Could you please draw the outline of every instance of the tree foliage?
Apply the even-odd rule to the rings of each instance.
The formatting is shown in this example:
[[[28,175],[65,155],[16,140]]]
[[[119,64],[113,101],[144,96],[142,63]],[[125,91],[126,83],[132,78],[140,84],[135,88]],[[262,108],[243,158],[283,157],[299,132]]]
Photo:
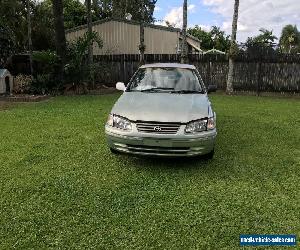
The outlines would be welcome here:
[[[155,5],[157,1],[158,0],[142,0],[144,1],[138,0],[111,0],[111,5],[112,17],[123,18],[124,18],[126,13],[130,13],[132,15],[132,19],[138,21],[142,21],[150,23],[154,22],[153,12],[154,12]]]
[[[124,18],[126,13],[132,13],[132,19],[137,21],[154,22],[153,12],[157,0],[147,0],[142,1],[136,0],[92,0],[92,20],[94,21],[105,18],[110,17]],[[28,39],[27,35],[26,0],[1,0],[0,17],[0,26],[2,30],[10,30],[12,34],[9,39],[11,44],[14,44],[15,51],[19,52],[23,52],[27,50],[27,45]],[[54,23],[52,9],[52,0],[47,0],[41,1],[29,0],[30,2],[32,26],[32,34],[33,50],[41,50],[54,49],[55,45],[54,36],[55,38],[54,27]],[[68,29],[78,26],[83,25],[87,23],[87,12],[83,1],[79,0],[63,0],[64,27]],[[4,33],[0,31],[0,37]]]
[[[101,38],[98,33],[94,32],[85,32],[84,35],[78,38],[74,41],[68,45],[67,58],[68,63],[65,65],[65,69],[68,81],[73,83],[77,85],[81,83],[85,80],[89,78],[90,74],[90,68],[87,62],[87,58],[89,46],[94,43],[101,49],[103,45],[103,42]]]
[[[1,0],[0,17],[0,27],[4,27],[6,30],[10,30],[13,35],[10,39],[13,42],[16,52],[22,52],[27,50],[27,44],[28,40],[27,33],[26,0]],[[53,49],[55,48],[54,33],[54,25],[52,9],[52,0],[38,1],[30,0],[30,4],[32,24],[32,34],[33,50],[42,50]],[[86,23],[86,13],[85,6],[78,0],[64,0],[63,5],[64,23],[66,28],[72,28]]]
[[[11,29],[4,24],[0,22],[0,68],[5,67],[5,63],[8,57],[14,53],[15,49],[15,39],[14,34]]]
[[[291,25],[291,24],[284,27],[283,27],[281,35],[279,42],[280,47],[283,52],[288,53],[293,53],[300,52],[300,33],[298,30],[296,25]]]
[[[155,21],[153,14],[155,6],[157,0],[142,0],[144,1],[138,0],[92,0],[92,7],[94,15],[94,19],[101,19],[110,17],[121,18],[125,18],[125,13],[130,13],[132,16],[132,20],[141,21],[151,23]]]
[[[253,40],[255,43],[259,43],[264,45],[267,46],[273,46],[275,44],[275,40],[279,40],[278,39],[273,33],[273,30],[268,30],[264,28],[258,29],[260,30],[258,31],[262,33],[254,37]]]
[[[242,49],[247,52],[250,53],[254,54],[255,53],[259,54],[264,53],[271,53],[275,51],[276,43],[275,41],[279,39],[274,35],[272,30],[269,30],[262,28],[260,30],[259,28],[260,33],[259,35],[252,37],[248,37],[245,43],[242,44]]]
[[[213,26],[212,27],[210,31],[206,31],[199,26],[197,24],[195,27],[191,28],[188,29],[188,33],[199,39],[201,42],[201,48],[204,50],[209,50],[213,48],[226,52],[228,52],[230,47],[230,36],[225,34],[226,33],[219,28],[221,27]]]
[[[26,7],[26,0],[2,0],[1,2],[0,13],[0,22],[1,26],[8,30],[12,31],[14,35],[13,36],[14,41],[13,42],[15,46],[16,50],[26,50],[27,34],[27,23],[26,19],[27,14]],[[33,5],[32,1],[31,3],[31,7]]]

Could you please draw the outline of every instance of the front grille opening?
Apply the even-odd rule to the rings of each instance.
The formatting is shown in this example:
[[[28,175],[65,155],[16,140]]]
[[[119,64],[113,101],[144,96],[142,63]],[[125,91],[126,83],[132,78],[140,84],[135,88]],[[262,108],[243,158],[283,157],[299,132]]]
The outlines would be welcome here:
[[[181,124],[179,123],[169,123],[151,122],[137,122],[136,125],[139,132],[147,133],[160,134],[175,134],[177,133],[179,129]]]
[[[180,150],[184,151],[189,150],[191,149],[188,147],[167,147],[153,146],[149,146],[141,145],[135,146],[127,144],[126,146],[129,148],[135,148],[135,147],[139,149],[144,149],[161,150]]]
[[[130,152],[135,153],[139,153],[158,154],[173,154],[175,155],[182,154],[184,155],[188,153],[190,149],[189,147],[175,147],[177,148],[171,147],[165,147],[147,146],[143,146],[141,145],[137,146],[129,145],[125,145],[127,146],[126,149]]]

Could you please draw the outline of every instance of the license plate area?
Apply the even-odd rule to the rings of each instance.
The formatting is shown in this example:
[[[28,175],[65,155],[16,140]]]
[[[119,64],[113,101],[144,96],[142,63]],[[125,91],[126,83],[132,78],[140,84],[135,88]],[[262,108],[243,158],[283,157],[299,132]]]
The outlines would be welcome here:
[[[144,138],[143,141],[143,145],[147,146],[162,147],[172,147],[173,145],[172,141],[168,139],[158,139],[148,138]]]

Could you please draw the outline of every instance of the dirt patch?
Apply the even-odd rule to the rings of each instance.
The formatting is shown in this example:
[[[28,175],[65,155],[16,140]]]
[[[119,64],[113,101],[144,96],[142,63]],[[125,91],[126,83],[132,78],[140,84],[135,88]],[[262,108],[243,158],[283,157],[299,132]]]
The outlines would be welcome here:
[[[86,87],[83,85],[78,86],[74,87],[73,85],[69,84],[70,85],[66,85],[65,88],[64,95],[81,95],[85,94],[92,95],[103,95],[116,93],[121,92],[115,89],[117,88],[104,86],[103,85],[99,86],[96,86],[96,88],[91,90]]]
[[[0,101],[0,111],[7,110],[14,106],[15,106],[15,104],[11,102],[6,102]]]
[[[251,96],[270,97],[276,97],[289,98],[300,99],[300,93],[296,93],[278,92],[260,92],[258,95],[256,92],[250,91],[234,91],[232,95],[241,96]],[[226,92],[222,90],[217,90],[217,91],[213,93],[209,93],[209,95],[222,95],[226,96]]]
[[[46,95],[41,96],[37,95],[17,95],[15,96],[10,96],[0,97],[0,102],[9,102],[7,103],[14,102],[37,102],[49,99],[51,97]]]

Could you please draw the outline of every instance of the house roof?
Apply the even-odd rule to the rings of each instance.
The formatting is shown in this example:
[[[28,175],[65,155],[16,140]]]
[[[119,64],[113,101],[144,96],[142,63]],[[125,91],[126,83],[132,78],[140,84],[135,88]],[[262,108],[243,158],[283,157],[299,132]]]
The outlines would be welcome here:
[[[104,23],[112,21],[121,22],[136,25],[140,25],[140,22],[134,20],[130,20],[117,18],[106,18],[93,22],[92,21],[92,26],[98,25]],[[180,32],[180,29],[171,27],[167,27],[165,26],[152,24],[148,23],[144,23],[144,26],[156,29],[164,30],[174,32]],[[69,33],[87,28],[87,24],[79,26],[66,30],[66,33]]]
[[[218,50],[214,48],[212,49],[211,49],[207,51],[204,52],[204,54],[227,54],[225,52]]]
[[[7,74],[11,74],[10,73],[7,69],[0,69],[0,77],[2,77]]]
[[[146,64],[141,66],[140,68],[158,68],[162,67],[163,69],[163,67],[168,68],[180,68],[191,69],[195,69],[195,67],[196,66],[187,64],[173,63],[155,63],[151,64]]]
[[[201,42],[201,40],[194,36],[190,34],[187,34],[187,38],[188,37],[199,42]]]

